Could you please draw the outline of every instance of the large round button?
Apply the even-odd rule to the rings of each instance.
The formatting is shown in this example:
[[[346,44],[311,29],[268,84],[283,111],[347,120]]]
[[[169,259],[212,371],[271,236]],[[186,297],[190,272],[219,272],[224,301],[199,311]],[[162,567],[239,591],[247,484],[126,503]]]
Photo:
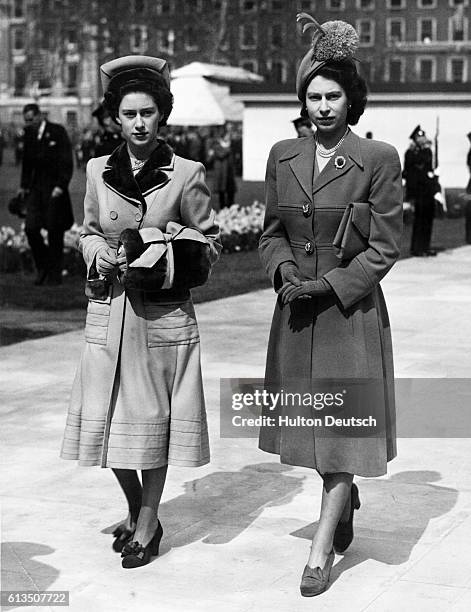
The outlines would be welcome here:
[[[142,214],[140,213],[136,213],[135,215],[135,219],[138,223],[139,222],[142,220]]]
[[[309,203],[305,203],[302,207],[303,214],[306,218],[310,216],[312,212],[311,206]]]
[[[110,210],[110,217],[112,220],[116,220],[118,217],[118,213],[116,211],[112,210],[111,212]]]
[[[313,253],[314,249],[312,244],[309,240],[305,245],[304,247],[306,254],[310,255],[311,254]]]

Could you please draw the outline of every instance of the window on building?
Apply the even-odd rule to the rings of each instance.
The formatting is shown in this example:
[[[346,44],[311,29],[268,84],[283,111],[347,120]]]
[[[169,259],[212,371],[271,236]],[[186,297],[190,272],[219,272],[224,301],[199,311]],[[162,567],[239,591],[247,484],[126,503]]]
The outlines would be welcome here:
[[[114,50],[111,39],[111,34],[109,29],[105,28],[102,32],[103,49],[104,53],[108,54],[113,53]]]
[[[186,51],[194,51],[198,50],[198,41],[200,30],[193,25],[187,25],[185,28],[185,36],[184,41]]]
[[[257,4],[256,0],[240,0],[240,11],[244,13],[254,12],[257,8]]]
[[[327,8],[328,10],[337,11],[341,11],[345,10],[345,0],[327,0]]]
[[[13,31],[13,46],[14,50],[19,51],[24,51],[25,47],[25,32],[23,28],[21,27],[16,27]]]
[[[360,72],[364,79],[368,82],[372,82],[374,79],[374,74],[373,63],[370,61],[361,61],[360,66]]]
[[[77,128],[78,124],[78,120],[77,111],[73,110],[69,110],[67,111],[66,112],[66,126],[69,128],[73,128],[71,129]]]
[[[240,62],[240,66],[246,70],[256,73],[258,72],[258,61],[254,59],[244,59],[244,60]]]
[[[76,92],[78,80],[78,64],[67,64],[66,82],[66,86],[69,91],[69,93]]]
[[[52,12],[61,11],[64,7],[64,0],[49,0],[49,7]]]
[[[421,82],[435,82],[435,62],[434,58],[418,58],[418,77]]]
[[[369,19],[362,19],[357,21],[357,30],[359,37],[359,41],[361,46],[369,46],[374,44],[374,21]]]
[[[299,0],[298,5],[299,11],[303,12],[307,12],[310,13],[311,11],[315,11],[316,7],[316,3],[315,0]]]
[[[436,24],[435,20],[432,18],[422,18],[418,20],[418,39],[420,42],[427,43],[431,42],[435,40]]]
[[[25,14],[24,7],[24,0],[14,0],[13,7],[13,17],[18,18],[23,18]]]
[[[375,0],[356,0],[357,9],[362,10],[374,10],[375,6]]]
[[[464,16],[463,11],[459,11],[449,19],[449,40],[455,42],[460,42],[466,40],[467,36],[468,23],[468,19]]]
[[[18,96],[23,95],[26,83],[26,74],[25,70],[24,65],[16,65],[14,69],[14,95]]]
[[[405,23],[404,19],[400,18],[394,19],[387,19],[387,28],[388,42],[390,43],[401,42],[405,40]]]
[[[147,48],[147,27],[143,25],[134,25],[131,29],[131,50],[134,52],[144,52]]]
[[[465,82],[466,78],[465,70],[466,64],[464,58],[451,58],[449,61],[448,76],[448,80],[454,83],[458,83]]]
[[[146,0],[133,0],[132,5],[132,11],[134,14],[141,15],[145,13],[146,7]]]
[[[172,13],[173,11],[173,1],[171,0],[157,0],[157,14],[162,15],[168,15]]]
[[[280,83],[285,83],[287,79],[286,61],[282,60],[272,60],[269,66],[269,80],[273,82]]]
[[[155,33],[156,35],[156,44],[158,49],[165,53],[169,55],[173,55],[174,51],[174,47],[175,35],[173,29],[157,29]]]
[[[283,46],[284,40],[284,29],[283,24],[279,23],[274,23],[270,28],[270,40],[272,47],[279,48]]]
[[[65,31],[65,41],[67,52],[71,53],[77,50],[78,41],[77,30],[76,28],[70,28]]]
[[[402,9],[406,8],[405,4],[405,0],[387,0],[386,7],[386,8],[394,10],[397,9]]]
[[[190,15],[195,12],[201,13],[203,9],[203,0],[184,0],[183,8],[185,14]],[[214,6],[213,2],[213,8],[220,10],[220,1],[218,6]]]
[[[245,49],[250,48],[255,48],[257,45],[257,27],[255,23],[250,23],[239,26],[240,47]]]
[[[388,80],[392,82],[404,82],[404,63],[403,59],[399,58],[391,58],[389,61],[389,69]]]
[[[424,9],[436,8],[436,0],[418,0],[418,8],[426,8]]]

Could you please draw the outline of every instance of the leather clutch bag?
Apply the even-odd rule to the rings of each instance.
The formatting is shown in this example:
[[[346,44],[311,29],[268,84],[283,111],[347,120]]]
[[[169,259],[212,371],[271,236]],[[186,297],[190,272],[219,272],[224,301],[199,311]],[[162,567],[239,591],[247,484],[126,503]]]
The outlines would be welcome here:
[[[370,204],[367,202],[355,202],[347,205],[344,213],[333,241],[333,246],[337,257],[342,260],[348,260],[352,259],[368,247],[368,240],[370,232],[370,221],[371,215]]]

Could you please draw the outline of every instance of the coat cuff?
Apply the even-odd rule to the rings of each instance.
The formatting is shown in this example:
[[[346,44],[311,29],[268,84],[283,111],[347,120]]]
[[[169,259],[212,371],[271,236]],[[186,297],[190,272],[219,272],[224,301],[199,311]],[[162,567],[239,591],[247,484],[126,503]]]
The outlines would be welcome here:
[[[330,284],[333,290],[345,310],[367,295],[373,290],[374,284],[359,261],[355,259],[349,262],[348,268],[344,267],[337,267],[324,274],[323,278]]]

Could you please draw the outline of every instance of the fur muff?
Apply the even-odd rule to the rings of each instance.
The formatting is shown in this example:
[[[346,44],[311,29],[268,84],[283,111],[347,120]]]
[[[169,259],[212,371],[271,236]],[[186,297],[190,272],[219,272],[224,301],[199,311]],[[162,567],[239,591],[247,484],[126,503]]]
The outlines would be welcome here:
[[[120,241],[123,245],[126,257],[127,267],[121,277],[122,284],[127,289],[147,291],[155,291],[161,289],[164,282],[167,268],[167,258],[164,254],[151,268],[137,267],[133,268],[128,266],[141,256],[148,247],[143,241],[138,229],[124,229],[120,236]]]
[[[175,267],[175,273],[173,287],[178,288],[190,288],[202,285],[207,281],[210,272],[211,266],[209,257],[210,249],[209,245],[197,241],[180,239],[173,242],[173,247]]]

